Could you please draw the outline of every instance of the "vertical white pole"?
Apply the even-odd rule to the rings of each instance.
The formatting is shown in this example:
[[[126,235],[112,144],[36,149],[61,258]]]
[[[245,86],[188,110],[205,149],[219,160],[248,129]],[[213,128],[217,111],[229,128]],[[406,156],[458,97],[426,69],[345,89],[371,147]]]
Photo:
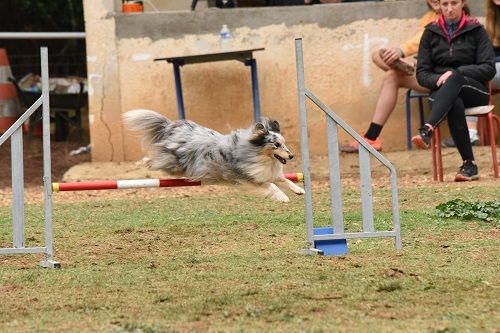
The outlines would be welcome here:
[[[361,194],[362,213],[363,225],[363,232],[374,232],[373,207],[372,180],[371,176],[370,155],[367,149],[360,145],[359,146],[359,162],[360,172]]]
[[[44,184],[44,199],[45,203],[44,207],[45,217],[45,232],[46,254],[46,260],[39,263],[42,267],[53,268],[59,268],[61,265],[53,260],[52,206],[51,170],[50,124],[49,78],[48,69],[48,52],[46,47],[41,47],[41,61],[42,83],[43,113],[43,156],[44,174],[43,178]]]
[[[304,77],[303,59],[302,42],[302,38],[296,38],[295,41],[297,76],[298,87],[299,109],[300,120],[301,146],[303,170],[304,176],[304,187],[305,191],[304,198],[305,203],[306,233],[308,247],[302,250],[303,253],[313,255],[319,253],[314,247],[313,208],[310,171],[309,152],[308,134],[306,108],[306,91]]]
[[[12,189],[12,210],[13,232],[13,246],[16,248],[23,248],[25,245],[25,235],[24,231],[25,227],[24,204],[24,177],[23,154],[23,140],[22,125],[14,131],[11,137],[11,155]]]
[[[327,125],[328,149],[329,172],[330,188],[331,216],[334,233],[341,234],[345,233],[341,189],[342,186],[340,174],[339,145],[338,147],[338,135],[337,126],[334,120],[329,117],[328,114],[325,113]]]

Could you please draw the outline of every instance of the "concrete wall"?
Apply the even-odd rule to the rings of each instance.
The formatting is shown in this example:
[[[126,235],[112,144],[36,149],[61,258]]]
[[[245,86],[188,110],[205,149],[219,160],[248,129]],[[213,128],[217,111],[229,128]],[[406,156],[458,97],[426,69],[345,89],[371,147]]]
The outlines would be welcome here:
[[[132,160],[142,157],[139,140],[122,126],[121,114],[129,109],[144,108],[156,110],[173,119],[178,118],[172,65],[165,62],[153,62],[155,58],[205,53],[219,50],[219,29],[226,23],[233,32],[233,48],[265,47],[254,55],[257,60],[262,114],[279,120],[290,147],[299,154],[299,130],[294,41],[296,37],[303,37],[306,86],[357,130],[365,130],[370,121],[383,75],[371,62],[370,53],[381,46],[396,45],[410,37],[417,31],[419,19],[427,9],[424,1],[368,2],[309,6],[242,8],[221,10],[214,8],[194,11],[148,12],[137,14],[124,14],[115,11],[117,7],[115,0],[84,0],[87,37],[88,73],[90,86],[89,99],[90,126],[93,161]],[[187,65],[181,69],[187,118],[225,133],[236,128],[246,127],[252,123],[252,94],[249,68],[235,61]],[[382,135],[385,150],[405,149],[405,127],[403,90],[399,102]],[[326,154],[325,118],[313,104],[308,104],[309,116],[311,154]],[[482,3],[471,2],[473,12],[483,13]],[[340,139],[349,140],[343,134]]]

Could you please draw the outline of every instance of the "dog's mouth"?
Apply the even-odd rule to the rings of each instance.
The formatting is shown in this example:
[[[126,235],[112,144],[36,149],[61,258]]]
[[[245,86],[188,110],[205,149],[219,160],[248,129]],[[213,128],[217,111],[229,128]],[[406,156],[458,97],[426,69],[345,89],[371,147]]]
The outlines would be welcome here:
[[[286,159],[285,159],[280,156],[276,154],[274,154],[274,157],[278,160],[283,164],[286,164],[287,163]]]

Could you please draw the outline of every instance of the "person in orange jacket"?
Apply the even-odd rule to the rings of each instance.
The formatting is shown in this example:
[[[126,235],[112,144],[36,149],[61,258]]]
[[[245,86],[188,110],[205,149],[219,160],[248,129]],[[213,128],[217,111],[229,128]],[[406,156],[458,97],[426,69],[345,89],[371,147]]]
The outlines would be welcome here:
[[[364,135],[364,139],[374,148],[379,151],[382,150],[382,142],[379,136],[383,127],[396,106],[399,88],[405,88],[414,90],[420,92],[428,92],[429,90],[419,85],[414,74],[415,70],[415,63],[414,56],[417,54],[420,41],[426,25],[437,20],[440,13],[439,0],[426,0],[429,11],[421,18],[418,33],[410,39],[402,44],[398,47],[390,47],[377,50],[372,54],[372,60],[379,68],[385,71],[384,77],[370,125]],[[340,147],[341,151],[349,153],[358,153],[358,142],[355,141]]]

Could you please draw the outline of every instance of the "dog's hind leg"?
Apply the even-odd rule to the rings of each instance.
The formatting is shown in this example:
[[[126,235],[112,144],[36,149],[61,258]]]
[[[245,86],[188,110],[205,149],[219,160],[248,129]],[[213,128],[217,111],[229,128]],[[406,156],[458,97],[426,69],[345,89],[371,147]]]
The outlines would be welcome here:
[[[304,189],[303,189],[288,179],[283,177],[281,178],[280,178],[275,182],[283,183],[287,185],[290,190],[299,195],[301,195],[305,193]]]
[[[134,163],[138,166],[144,166],[148,168],[151,168],[152,161],[151,160],[149,157],[145,157],[140,160]]]

